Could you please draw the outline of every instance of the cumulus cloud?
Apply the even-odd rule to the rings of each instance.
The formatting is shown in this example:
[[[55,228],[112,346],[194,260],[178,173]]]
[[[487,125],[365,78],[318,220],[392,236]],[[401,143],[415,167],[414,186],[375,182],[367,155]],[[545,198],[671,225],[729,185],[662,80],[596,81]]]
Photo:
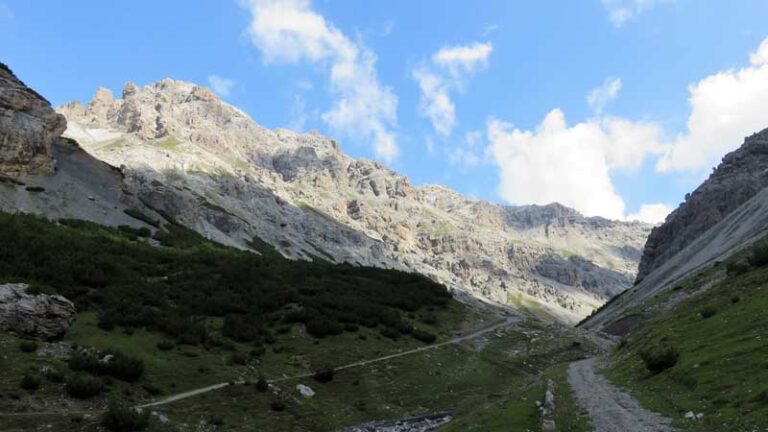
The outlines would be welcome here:
[[[741,69],[724,71],[707,77],[689,87],[691,112],[687,122],[687,132],[676,137],[668,151],[658,163],[657,168],[661,172],[678,171],[700,171],[708,168],[717,163],[724,154],[739,147],[745,136],[761,130],[767,126],[768,98],[768,37],[750,57],[750,65]]]
[[[525,131],[515,128],[511,124],[495,119],[488,122],[487,127],[490,154],[500,169],[501,174],[499,193],[506,200],[515,204],[545,204],[556,202],[575,208],[587,216],[601,216],[612,219],[625,219],[625,202],[615,189],[610,176],[612,170],[637,168],[646,156],[660,152],[662,148],[658,141],[660,131],[655,125],[610,118],[589,120],[569,127],[561,110],[555,109],[548,114],[535,131]]]
[[[590,91],[586,97],[588,104],[596,114],[601,114],[606,104],[617,97],[622,85],[621,79],[617,78],[608,78],[599,86]]]
[[[636,17],[646,11],[660,4],[672,2],[676,0],[602,0],[603,5],[609,13],[609,17],[614,26],[618,28],[622,27],[625,23]]]
[[[237,83],[233,80],[229,79],[220,77],[216,75],[210,75],[208,79],[209,84],[213,91],[220,96],[225,97],[229,96],[231,90]]]
[[[480,131],[470,131],[465,134],[463,141],[449,150],[448,155],[448,159],[451,164],[463,166],[468,168],[477,166],[484,162],[483,145],[483,133]]]
[[[477,69],[487,66],[489,56],[493,49],[491,43],[473,43],[473,44],[454,46],[447,46],[442,48],[433,55],[432,59],[434,63],[455,74],[471,73]]]
[[[668,214],[672,211],[671,207],[662,203],[658,203],[654,204],[646,204],[642,205],[638,212],[631,214],[625,218],[629,221],[637,221],[656,224],[663,222]]]
[[[360,43],[353,41],[321,15],[313,10],[309,0],[241,0],[242,5],[250,11],[252,18],[248,28],[249,39],[261,52],[266,63],[290,63],[307,62],[318,66],[327,73],[330,84],[330,91],[334,100],[333,107],[322,115],[322,119],[336,131],[358,137],[371,137],[376,155],[389,162],[399,154],[393,130],[396,126],[397,98],[390,88],[383,86],[379,81],[375,67],[376,55]]]
[[[455,106],[449,94],[453,91],[458,91],[462,89],[466,78],[477,70],[487,67],[489,57],[492,51],[492,45],[488,43],[473,43],[473,44],[443,47],[433,55],[430,63],[422,63],[413,70],[412,75],[418,84],[421,94],[419,105],[419,112],[421,116],[428,118],[436,131],[443,136],[450,135],[455,123]]]

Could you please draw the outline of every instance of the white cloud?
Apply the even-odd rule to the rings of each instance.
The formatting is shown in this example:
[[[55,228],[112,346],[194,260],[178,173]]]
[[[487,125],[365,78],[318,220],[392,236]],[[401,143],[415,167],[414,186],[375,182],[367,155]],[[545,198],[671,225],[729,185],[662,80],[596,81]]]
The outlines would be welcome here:
[[[500,120],[490,120],[487,126],[490,154],[500,168],[501,174],[499,193],[506,200],[515,204],[545,204],[556,202],[575,208],[587,216],[601,216],[613,219],[625,219],[625,202],[615,189],[610,176],[612,170],[633,169],[639,166],[647,155],[660,152],[662,148],[658,142],[659,130],[654,125],[611,118],[595,119],[568,127],[563,112],[556,108],[549,113],[535,131],[522,131]]]
[[[289,129],[299,132],[303,132],[307,121],[306,108],[306,103],[304,99],[301,95],[296,95],[294,98],[294,102],[291,109],[290,117],[290,121],[288,125]]]
[[[220,77],[216,75],[210,75],[208,79],[209,84],[213,91],[220,96],[225,97],[229,96],[231,90],[237,83],[233,80],[229,79]]]
[[[611,22],[618,28],[622,27],[625,23],[657,5],[665,3],[670,3],[676,0],[602,0],[603,6],[607,9]]]
[[[334,106],[322,115],[323,120],[336,131],[359,137],[372,137],[376,155],[389,162],[397,156],[398,150],[393,129],[396,125],[397,98],[391,90],[379,82],[375,67],[376,55],[359,42],[355,43],[321,15],[312,10],[309,0],[241,0],[242,4],[251,12],[252,18],[248,31],[251,41],[261,52],[266,63],[278,62],[295,63],[304,61],[317,65],[328,73],[331,93],[334,99]]]
[[[655,204],[646,204],[642,205],[638,212],[631,214],[626,217],[626,220],[631,221],[637,221],[656,224],[663,222],[668,214],[672,211],[671,207],[662,203],[657,203]]]
[[[450,134],[455,122],[455,107],[449,95],[449,87],[444,78],[431,71],[425,67],[417,67],[413,72],[413,77],[417,82],[421,92],[421,96],[419,104],[419,113],[423,116],[428,118],[437,132],[442,135],[446,136]]]
[[[470,131],[465,134],[463,143],[456,146],[449,150],[448,155],[449,162],[453,165],[461,165],[465,167],[473,167],[485,162],[483,152],[483,133],[480,131]]]
[[[451,91],[459,91],[463,89],[465,79],[476,70],[486,67],[488,63],[488,58],[493,49],[491,43],[475,43],[466,45],[443,47],[432,56],[431,63],[425,63],[418,66],[413,70],[412,75],[418,84],[421,92],[419,104],[419,112],[421,116],[428,118],[437,132],[444,136],[450,135],[455,123],[455,106],[450,95]]]
[[[667,152],[657,164],[657,169],[662,172],[677,171],[699,171],[707,169],[717,163],[724,154],[739,147],[745,137],[768,126],[768,37],[750,57],[750,65],[741,69],[724,71],[707,77],[689,87],[690,97],[691,113],[687,121],[687,132],[677,136]]]
[[[442,48],[433,55],[432,59],[434,63],[455,74],[471,73],[477,69],[487,66],[489,56],[493,49],[491,43],[473,43],[473,44],[454,46],[447,46]]]
[[[622,86],[622,81],[618,78],[608,78],[599,86],[589,92],[586,98],[589,105],[596,114],[601,114],[606,104],[616,98]]]

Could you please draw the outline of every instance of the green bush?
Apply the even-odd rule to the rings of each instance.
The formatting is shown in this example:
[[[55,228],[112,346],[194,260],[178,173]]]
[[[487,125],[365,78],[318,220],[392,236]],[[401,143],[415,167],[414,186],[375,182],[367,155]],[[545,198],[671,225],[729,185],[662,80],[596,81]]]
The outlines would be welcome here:
[[[42,383],[41,378],[35,374],[27,373],[23,377],[20,383],[20,387],[25,390],[33,392],[39,389]]]
[[[266,379],[262,376],[260,376],[255,385],[256,389],[260,392],[264,392],[268,391],[269,387],[269,385]]]
[[[40,186],[27,186],[25,189],[30,192],[37,193],[44,192],[45,190],[45,188]]]
[[[245,353],[235,352],[229,356],[228,363],[231,365],[246,365],[248,362],[248,357]]]
[[[763,239],[754,243],[752,247],[751,254],[749,261],[752,266],[756,267],[760,267],[768,264],[768,240]]]
[[[675,366],[677,364],[679,357],[678,351],[672,347],[662,347],[654,349],[644,350],[639,354],[646,368],[650,371],[656,374],[660,373]]]
[[[729,276],[738,276],[746,273],[750,271],[752,267],[748,261],[742,259],[735,261],[726,263],[726,274]]]
[[[101,421],[101,425],[108,430],[114,432],[130,432],[143,431],[149,426],[150,420],[150,412],[147,410],[139,410],[125,403],[113,401],[109,405],[107,410],[103,415]]]
[[[436,341],[437,337],[433,334],[419,329],[414,329],[411,335],[413,338],[425,343],[430,344]]]
[[[65,388],[68,395],[78,399],[88,399],[99,395],[103,389],[103,382],[98,378],[83,374],[75,374],[68,379]]]
[[[157,343],[157,348],[162,351],[168,351],[174,349],[176,345],[173,341],[169,340],[165,339],[167,340],[162,340]]]
[[[275,400],[270,403],[270,409],[273,411],[280,412],[285,410],[286,406],[284,402],[279,400]]]
[[[53,367],[48,367],[43,370],[43,376],[49,381],[55,383],[60,383],[64,382],[65,376],[63,372],[57,368]]]
[[[380,330],[381,335],[391,339],[396,339],[400,337],[401,335],[399,331],[397,329],[389,327],[385,327]]]
[[[699,312],[700,316],[705,319],[709,318],[716,315],[717,314],[717,310],[713,307],[706,307]]]
[[[325,368],[321,368],[315,371],[313,375],[313,379],[318,382],[323,383],[327,383],[332,381],[334,377],[334,369],[326,367]]]
[[[36,342],[32,341],[24,340],[19,343],[19,350],[26,353],[32,353],[36,352],[38,348],[38,344]]]
[[[77,351],[71,355],[68,364],[70,369],[74,371],[83,371],[99,375],[107,375],[128,382],[135,382],[139,380],[143,374],[144,370],[144,364],[141,359],[127,355],[118,350],[107,350],[100,353]]]

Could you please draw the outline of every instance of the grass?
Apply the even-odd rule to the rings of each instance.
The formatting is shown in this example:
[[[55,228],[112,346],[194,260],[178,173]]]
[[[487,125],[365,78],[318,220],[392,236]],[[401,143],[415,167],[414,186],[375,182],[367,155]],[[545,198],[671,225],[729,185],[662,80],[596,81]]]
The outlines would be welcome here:
[[[157,145],[166,150],[172,151],[177,149],[181,145],[182,141],[175,137],[170,135],[162,140],[157,142]]]
[[[721,280],[708,290],[696,293],[646,322],[629,337],[623,347],[613,355],[614,364],[605,371],[608,377],[616,383],[631,389],[644,406],[672,418],[676,426],[686,430],[704,431],[741,430],[766,430],[768,424],[768,371],[768,314],[768,268],[762,267],[738,276],[732,276]],[[645,368],[639,354],[643,351],[662,346],[674,347],[679,353],[677,365],[656,375]],[[680,284],[676,290],[695,292],[699,285],[707,282],[716,269],[710,268],[695,275]],[[687,411],[705,414],[704,421],[693,423],[682,418]]]

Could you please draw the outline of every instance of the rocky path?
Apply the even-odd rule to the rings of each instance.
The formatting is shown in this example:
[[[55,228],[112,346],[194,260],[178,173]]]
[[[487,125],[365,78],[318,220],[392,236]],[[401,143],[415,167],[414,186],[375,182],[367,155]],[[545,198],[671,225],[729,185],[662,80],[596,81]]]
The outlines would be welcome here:
[[[674,430],[670,425],[670,420],[643,408],[631,395],[610,383],[606,378],[595,372],[594,358],[573,362],[568,368],[568,381],[572,389],[577,402],[581,408],[587,410],[596,432],[673,432]]]

